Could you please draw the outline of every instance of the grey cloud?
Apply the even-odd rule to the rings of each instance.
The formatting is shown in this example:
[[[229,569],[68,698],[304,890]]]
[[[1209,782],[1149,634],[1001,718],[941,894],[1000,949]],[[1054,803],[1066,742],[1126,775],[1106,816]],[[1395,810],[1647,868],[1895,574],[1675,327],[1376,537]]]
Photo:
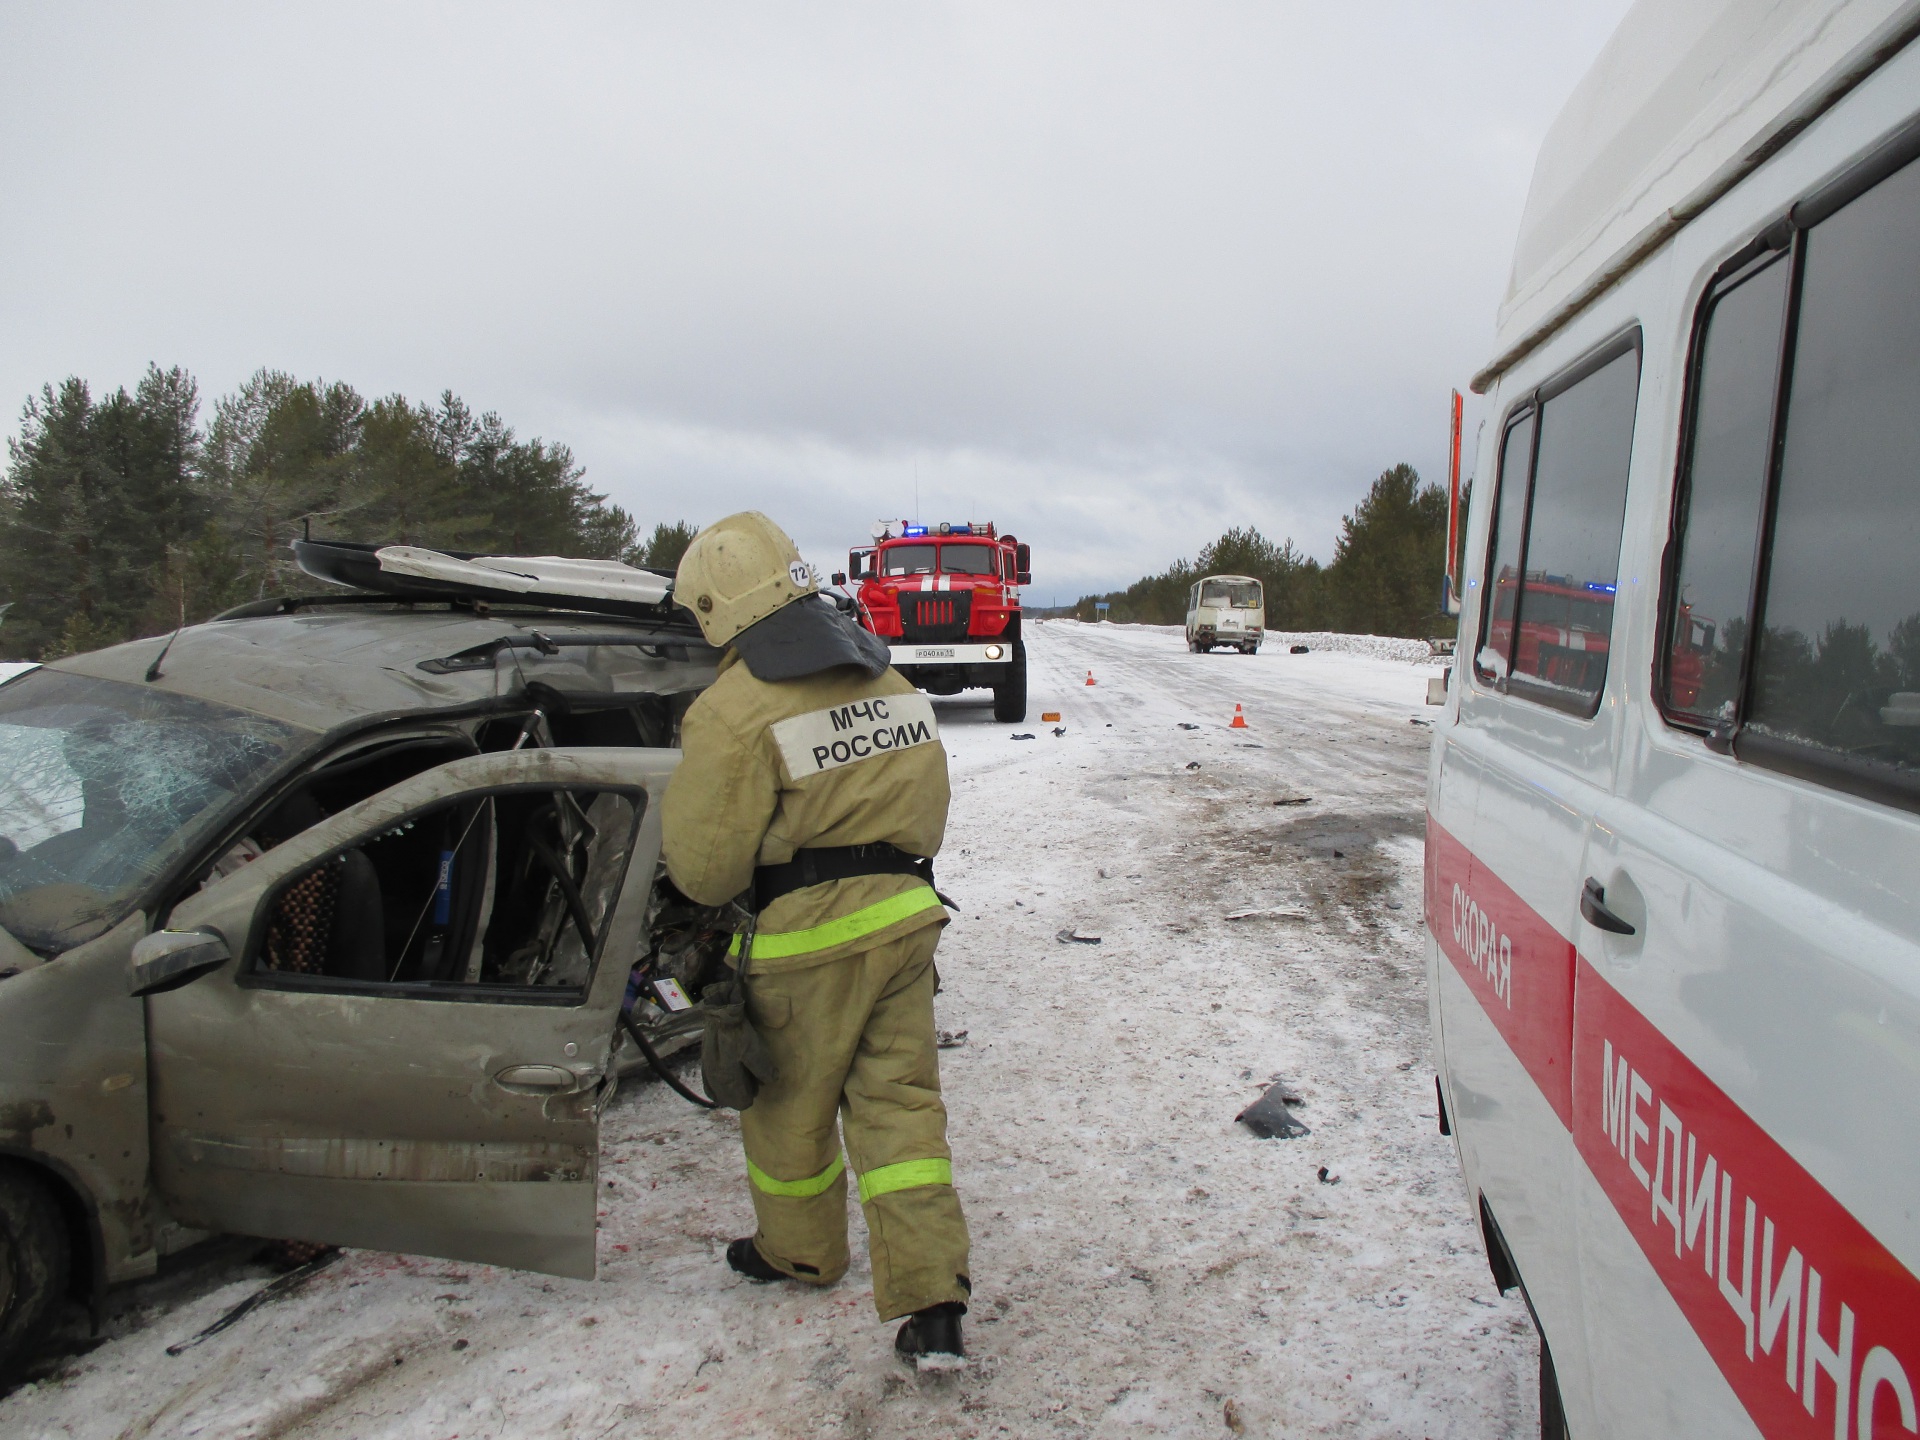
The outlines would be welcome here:
[[[263,363],[425,397],[446,386],[576,450],[594,482],[650,520],[765,507],[828,560],[876,516],[907,510],[917,460],[926,512],[991,514],[1035,543],[1040,596],[1124,582],[1242,522],[1328,555],[1338,519],[1377,471],[1403,458],[1439,475],[1445,395],[1483,361],[1535,146],[1560,101],[1624,9],[1624,0],[1506,1],[1476,6],[1247,4],[663,6],[14,7],[0,16],[0,176],[12,218],[0,233],[1,404],[68,372],[129,384],[149,359],[187,365],[216,393]]]

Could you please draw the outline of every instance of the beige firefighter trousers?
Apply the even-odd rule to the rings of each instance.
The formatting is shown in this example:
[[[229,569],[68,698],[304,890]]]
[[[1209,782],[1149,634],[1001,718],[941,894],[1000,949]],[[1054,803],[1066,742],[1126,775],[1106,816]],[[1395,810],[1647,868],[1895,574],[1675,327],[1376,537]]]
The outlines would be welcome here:
[[[755,1244],[768,1261],[798,1280],[824,1285],[837,1281],[848,1267],[846,1154],[858,1181],[868,1232],[876,1310],[883,1321],[947,1301],[966,1302],[970,1239],[952,1181],[933,1021],[934,953],[941,928],[931,925],[877,947],[819,965],[748,976],[749,1012],[773,1054],[779,1075],[742,1115],[742,1133],[758,1227]]]

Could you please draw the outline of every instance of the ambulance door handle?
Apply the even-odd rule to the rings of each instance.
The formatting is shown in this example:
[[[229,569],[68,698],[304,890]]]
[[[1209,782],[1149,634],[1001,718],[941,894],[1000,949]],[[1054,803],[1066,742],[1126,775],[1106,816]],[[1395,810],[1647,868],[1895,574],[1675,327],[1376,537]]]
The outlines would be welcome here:
[[[1581,915],[1592,925],[1605,932],[1620,935],[1634,935],[1637,929],[1605,905],[1605,889],[1597,879],[1588,876],[1584,883],[1580,904]]]

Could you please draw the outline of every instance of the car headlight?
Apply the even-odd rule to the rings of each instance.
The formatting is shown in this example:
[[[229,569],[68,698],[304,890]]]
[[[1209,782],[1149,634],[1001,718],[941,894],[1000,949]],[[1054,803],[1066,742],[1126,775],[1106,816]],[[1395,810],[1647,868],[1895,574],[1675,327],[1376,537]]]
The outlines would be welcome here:
[[[988,645],[985,650],[985,656],[988,661],[995,661],[1002,659],[1004,655],[1004,648],[999,645]]]

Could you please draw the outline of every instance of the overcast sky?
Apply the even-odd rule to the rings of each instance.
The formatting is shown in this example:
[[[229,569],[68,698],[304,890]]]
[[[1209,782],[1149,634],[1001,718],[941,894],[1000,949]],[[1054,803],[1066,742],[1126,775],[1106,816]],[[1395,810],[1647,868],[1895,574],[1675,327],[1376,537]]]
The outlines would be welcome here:
[[[446,388],[576,452],[591,482],[649,522],[764,508],[826,569],[881,516],[925,517],[993,519],[1034,543],[1035,603],[1127,583],[1243,523],[1328,559],[1340,519],[1379,471],[1401,460],[1443,477],[1446,395],[1485,361],[1536,147],[1562,101],[1626,9],[1626,0],[1359,3],[570,5],[91,5],[2,0],[0,15],[0,399],[9,434],[29,393],[72,373],[103,389],[133,384],[149,361],[189,368],[207,404],[263,365],[426,399]]]

